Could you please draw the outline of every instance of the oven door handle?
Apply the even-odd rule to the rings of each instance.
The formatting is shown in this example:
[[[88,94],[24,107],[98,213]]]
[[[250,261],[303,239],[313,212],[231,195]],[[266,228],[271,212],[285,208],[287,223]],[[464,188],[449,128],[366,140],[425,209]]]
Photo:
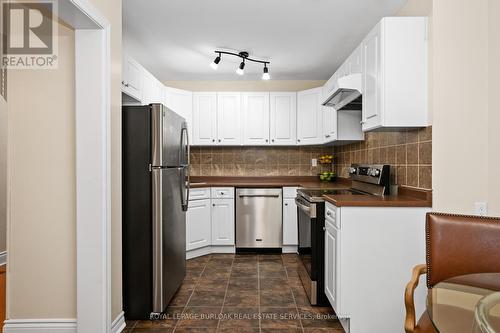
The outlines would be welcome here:
[[[305,212],[309,217],[313,218],[317,217],[315,215],[315,208],[304,204],[297,198],[295,198],[295,202],[298,208]]]

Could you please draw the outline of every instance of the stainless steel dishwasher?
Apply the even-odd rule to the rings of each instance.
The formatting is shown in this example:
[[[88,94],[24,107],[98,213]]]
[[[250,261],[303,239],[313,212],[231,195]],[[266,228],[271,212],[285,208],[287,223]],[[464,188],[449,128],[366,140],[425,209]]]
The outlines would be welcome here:
[[[282,189],[272,188],[267,189],[249,188],[236,189],[236,248],[282,248]]]

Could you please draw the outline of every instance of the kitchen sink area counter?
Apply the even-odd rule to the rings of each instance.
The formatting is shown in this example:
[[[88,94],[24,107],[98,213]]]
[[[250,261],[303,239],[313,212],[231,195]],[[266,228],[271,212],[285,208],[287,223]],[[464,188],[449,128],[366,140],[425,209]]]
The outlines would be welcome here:
[[[192,176],[190,184],[192,188],[224,186],[251,188],[253,187],[257,188],[290,187],[299,187],[311,189],[318,189],[347,188],[351,186],[351,181],[345,178],[338,178],[333,182],[323,182],[319,181],[318,177],[312,176],[276,176],[254,177],[237,177],[231,176],[227,177],[221,176]]]

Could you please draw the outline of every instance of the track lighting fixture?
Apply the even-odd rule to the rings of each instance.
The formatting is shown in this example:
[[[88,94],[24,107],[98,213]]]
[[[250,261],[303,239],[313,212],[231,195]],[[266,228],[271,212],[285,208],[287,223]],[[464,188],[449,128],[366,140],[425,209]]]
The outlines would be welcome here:
[[[244,75],[245,61],[247,60],[253,62],[264,64],[262,79],[265,80],[270,80],[269,70],[267,66],[271,62],[253,59],[249,58],[249,52],[243,52],[235,53],[223,51],[216,51],[214,52],[219,55],[215,59],[210,65],[215,71],[218,67],[218,65],[221,60],[221,55],[224,54],[240,57],[242,60],[235,72],[239,75]]]
[[[218,67],[218,65],[221,59],[221,57],[220,52],[219,54],[210,65],[212,68],[212,69],[216,70]]]

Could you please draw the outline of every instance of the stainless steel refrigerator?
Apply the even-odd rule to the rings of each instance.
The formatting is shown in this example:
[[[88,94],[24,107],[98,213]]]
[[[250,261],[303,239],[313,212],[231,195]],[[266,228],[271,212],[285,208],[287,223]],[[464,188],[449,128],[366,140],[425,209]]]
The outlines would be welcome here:
[[[151,314],[163,312],[185,277],[185,231],[186,220],[185,213],[187,209],[189,194],[189,141],[186,120],[161,104],[152,104],[145,106],[127,106],[122,109],[122,188],[123,281],[124,311],[127,319],[149,319]]]

